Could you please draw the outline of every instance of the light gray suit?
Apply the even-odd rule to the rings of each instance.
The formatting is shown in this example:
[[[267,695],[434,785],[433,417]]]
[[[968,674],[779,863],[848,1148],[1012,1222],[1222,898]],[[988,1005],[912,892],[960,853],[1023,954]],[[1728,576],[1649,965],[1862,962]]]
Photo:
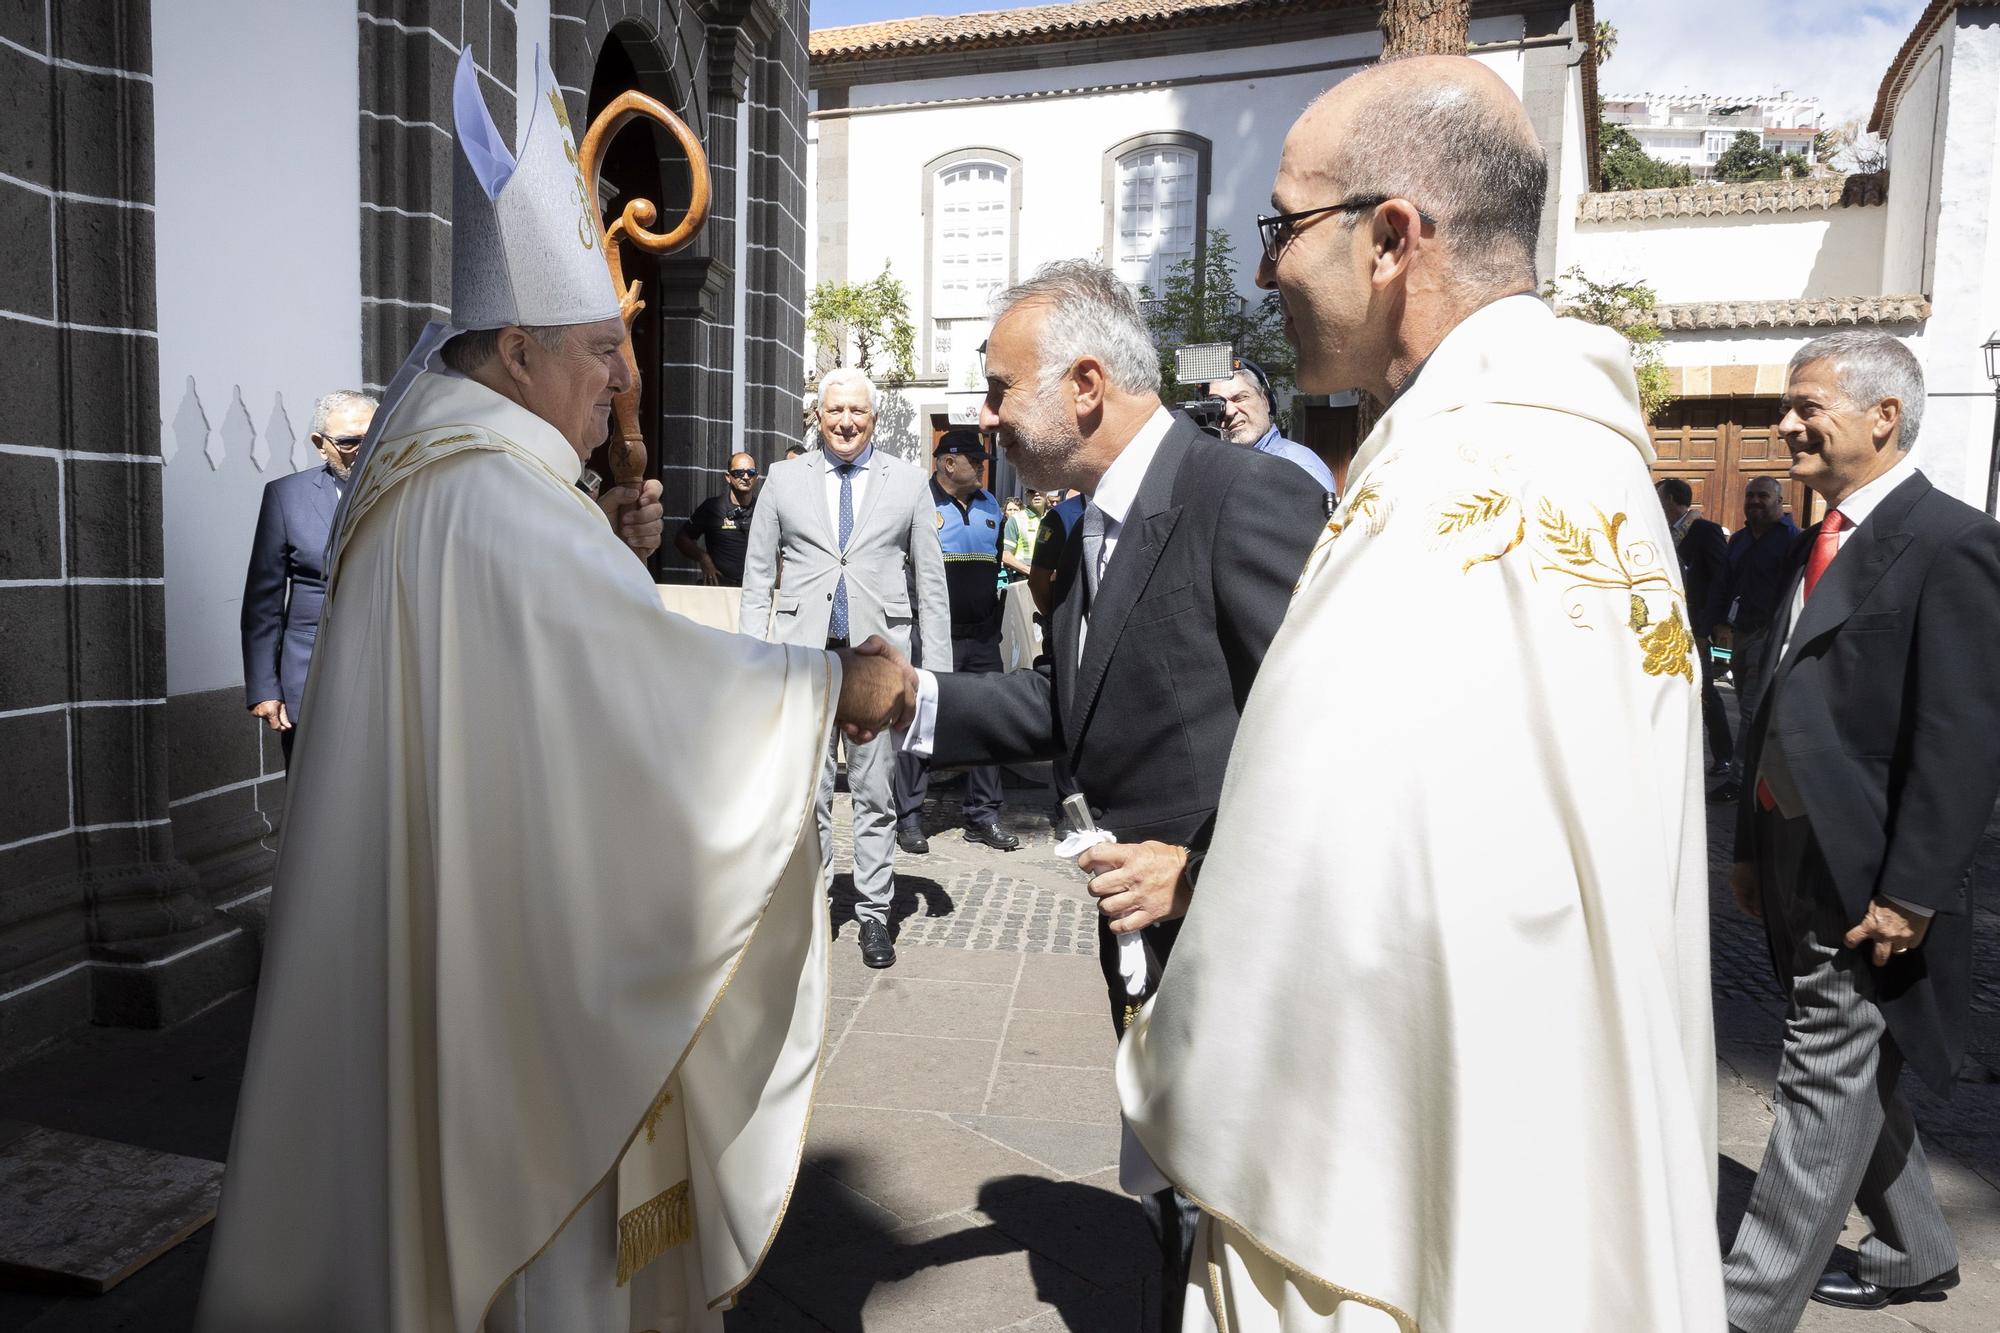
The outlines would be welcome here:
[[[865,458],[865,477],[845,551],[841,549],[827,491],[830,453],[820,450],[772,465],[758,497],[744,568],[740,620],[742,631],[777,642],[814,647],[827,646],[835,589],[845,574],[850,644],[876,633],[933,670],[949,670],[952,659],[948,595],[927,476],[912,465],[876,449]],[[854,873],[858,918],[887,924],[893,886],[895,803],[893,741],[887,734],[864,745],[848,745],[848,781],[854,800]],[[819,792],[818,821],[823,862],[830,872],[832,856],[831,807],[835,773],[835,746],[846,742],[836,731],[828,750]]]

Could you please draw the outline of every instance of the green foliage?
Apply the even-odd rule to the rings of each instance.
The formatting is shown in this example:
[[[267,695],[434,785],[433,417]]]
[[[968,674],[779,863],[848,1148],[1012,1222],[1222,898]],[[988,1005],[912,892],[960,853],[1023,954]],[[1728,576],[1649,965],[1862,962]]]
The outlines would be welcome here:
[[[1806,175],[1808,168],[1803,154],[1786,154],[1776,148],[1763,148],[1755,132],[1739,131],[1715,163],[1714,174],[1716,180],[1733,183],[1780,180],[1792,175]]]
[[[1599,283],[1589,278],[1580,267],[1572,267],[1543,286],[1543,298],[1554,301],[1563,314],[1618,331],[1628,343],[1644,416],[1650,421],[1672,397],[1659,346],[1663,336],[1653,316],[1658,301],[1652,288],[1641,283]]]
[[[809,296],[806,329],[821,353],[821,371],[845,365],[851,343],[855,365],[882,383],[896,384],[913,378],[915,335],[904,287],[886,262],[880,274],[864,283],[820,282]]]
[[[1601,120],[1599,144],[1605,190],[1629,190],[1679,187],[1691,184],[1692,176],[1689,166],[1662,161],[1647,154],[1637,138],[1625,126]]]
[[[1232,242],[1226,229],[1212,228],[1198,266],[1192,258],[1177,263],[1165,272],[1159,293],[1144,292],[1146,319],[1161,356],[1162,398],[1171,403],[1202,395],[1206,385],[1180,385],[1174,377],[1174,347],[1187,344],[1230,342],[1239,354],[1261,365],[1275,385],[1289,383],[1295,370],[1293,352],[1282,331],[1283,314],[1275,291],[1247,304],[1238,294]]]
[[[1600,19],[1595,23],[1594,44],[1596,52],[1596,62],[1600,67],[1611,59],[1618,43],[1618,31],[1609,21]]]

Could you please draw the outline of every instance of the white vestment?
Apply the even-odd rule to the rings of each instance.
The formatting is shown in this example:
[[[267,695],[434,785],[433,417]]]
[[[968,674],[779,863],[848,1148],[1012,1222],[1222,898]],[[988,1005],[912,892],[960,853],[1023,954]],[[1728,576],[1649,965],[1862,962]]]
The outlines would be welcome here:
[[[1117,1075],[1127,1122],[1153,1163],[1209,1215],[1195,1247],[1187,1329],[1580,1333],[1717,1333],[1725,1326],[1713,1209],[1716,1143],[1697,672],[1678,565],[1646,466],[1652,459],[1627,354],[1616,334],[1559,319],[1525,295],[1490,304],[1454,329],[1361,447],[1344,497],[1261,668],[1234,744],[1214,839],[1160,990],[1120,1045]]]
[[[663,611],[648,573],[574,484],[581,462],[553,427],[470,380],[427,372],[393,405],[345,506],[295,760],[250,1055],[198,1326],[209,1333],[471,1333],[479,1329],[612,1333],[713,1327],[761,1262],[790,1199],[825,1027],[827,923],[812,810],[839,674],[825,656],[704,629]]]

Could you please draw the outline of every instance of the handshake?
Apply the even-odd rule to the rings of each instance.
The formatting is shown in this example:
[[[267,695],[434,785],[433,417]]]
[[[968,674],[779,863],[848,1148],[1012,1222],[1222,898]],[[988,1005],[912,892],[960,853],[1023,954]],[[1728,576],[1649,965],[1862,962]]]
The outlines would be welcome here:
[[[879,635],[872,635],[860,644],[837,652],[844,673],[834,719],[851,741],[862,744],[887,731],[907,728],[915,716],[917,704],[917,676],[907,659]]]

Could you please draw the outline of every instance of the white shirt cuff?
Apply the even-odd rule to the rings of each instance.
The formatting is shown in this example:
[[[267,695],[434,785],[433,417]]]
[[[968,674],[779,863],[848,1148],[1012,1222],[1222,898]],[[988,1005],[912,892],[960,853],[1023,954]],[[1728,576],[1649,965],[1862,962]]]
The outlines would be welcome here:
[[[1897,906],[1912,915],[1924,919],[1928,919],[1934,916],[1936,909],[1889,896],[1884,895],[1885,900]]]
[[[915,714],[907,730],[896,733],[896,748],[899,753],[926,758],[932,753],[938,708],[938,688],[935,674],[925,669],[915,669],[918,686]]]

